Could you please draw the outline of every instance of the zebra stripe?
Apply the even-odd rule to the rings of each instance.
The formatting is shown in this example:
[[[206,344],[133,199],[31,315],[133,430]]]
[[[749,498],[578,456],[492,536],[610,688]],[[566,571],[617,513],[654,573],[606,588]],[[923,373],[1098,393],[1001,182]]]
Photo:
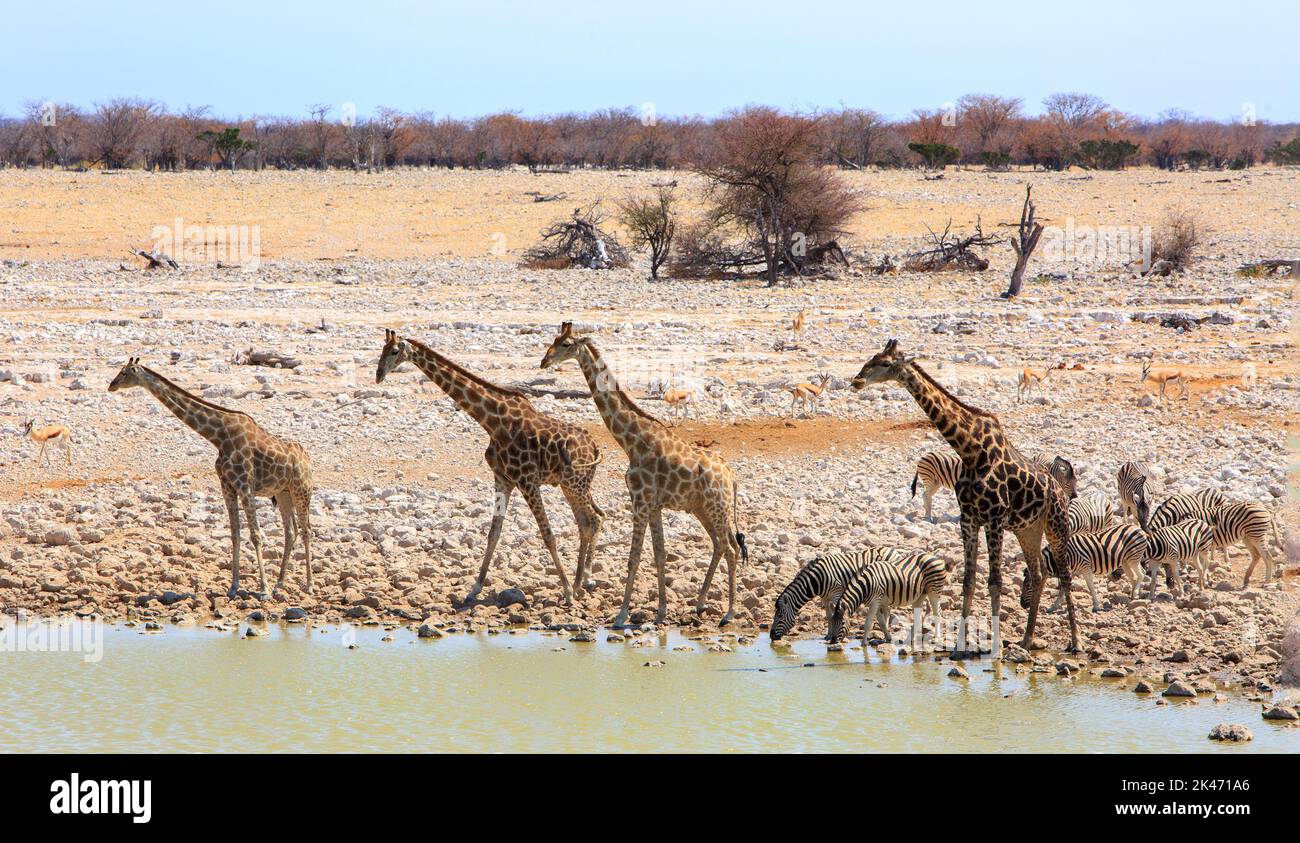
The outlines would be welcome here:
[[[1117,475],[1117,486],[1123,519],[1135,518],[1138,524],[1148,523],[1149,509],[1146,496],[1146,485],[1150,475],[1145,465],[1132,461],[1122,464]]]
[[[927,452],[918,461],[911,488],[912,496],[916,496],[918,480],[924,485],[925,518],[932,520],[932,499],[935,493],[942,488],[955,489],[958,477],[961,471],[961,461],[955,453]]]
[[[1095,493],[1081,498],[1076,498],[1069,503],[1068,512],[1071,533],[1094,533],[1105,529],[1110,525],[1116,514],[1113,504],[1104,494]]]
[[[1216,512],[1228,503],[1222,494],[1212,489],[1205,489],[1198,492],[1173,495],[1162,502],[1152,513],[1147,525],[1148,529],[1171,526],[1189,518],[1196,518],[1212,524]]]
[[[770,629],[770,640],[780,640],[795,627],[801,608],[812,599],[819,598],[823,604],[828,628],[831,624],[832,610],[844,587],[865,565],[875,562],[902,558],[907,552],[892,547],[870,546],[858,552],[830,554],[813,559],[802,567],[776,599],[774,616]]]
[[[1228,548],[1240,544],[1244,545],[1251,553],[1251,560],[1244,577],[1243,588],[1247,587],[1252,573],[1261,557],[1265,563],[1265,583],[1273,579],[1275,567],[1267,548],[1266,538],[1271,528],[1274,541],[1278,549],[1282,549],[1276,522],[1269,510],[1259,503],[1230,503],[1218,509],[1210,523],[1213,548],[1222,550],[1225,567],[1228,563]]]
[[[1104,577],[1120,571],[1129,579],[1131,586],[1130,596],[1135,597],[1141,582],[1141,566],[1147,557],[1148,545],[1146,534],[1139,528],[1128,524],[1111,527],[1100,532],[1071,534],[1066,544],[1071,575],[1080,575],[1085,579],[1090,593],[1094,612],[1101,611],[1095,587],[1095,577],[1099,575]],[[1050,548],[1043,548],[1042,557],[1046,570],[1054,576],[1060,577]],[[1049,612],[1057,612],[1064,597],[1062,590]],[[1028,570],[1024,579],[1028,582]]]
[[[947,567],[940,558],[925,552],[917,552],[892,560],[876,561],[864,566],[843,588],[843,592],[834,607],[829,636],[835,640],[843,635],[847,621],[865,601],[869,605],[862,636],[864,644],[875,621],[879,620],[887,636],[889,632],[889,612],[893,607],[910,606],[919,611],[927,601],[935,616],[936,632],[943,619],[939,606],[939,595],[947,580]],[[913,638],[920,633],[919,612],[913,630]]]
[[[1203,520],[1191,518],[1169,526],[1163,526],[1148,530],[1146,534],[1148,546],[1147,565],[1151,577],[1150,598],[1154,600],[1156,585],[1156,572],[1161,564],[1172,573],[1173,582],[1182,594],[1184,590],[1178,571],[1179,566],[1183,563],[1195,563],[1199,569],[1201,589],[1205,588],[1205,573],[1209,556],[1213,548],[1212,527]]]

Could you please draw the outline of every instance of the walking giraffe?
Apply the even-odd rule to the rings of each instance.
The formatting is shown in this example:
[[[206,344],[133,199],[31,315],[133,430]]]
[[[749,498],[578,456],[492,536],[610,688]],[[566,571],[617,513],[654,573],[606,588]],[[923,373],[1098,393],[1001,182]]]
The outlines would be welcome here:
[[[650,528],[657,571],[659,603],[656,619],[661,624],[666,616],[665,557],[662,509],[688,512],[698,519],[712,541],[712,558],[697,599],[696,614],[702,613],[709,588],[722,553],[727,555],[729,590],[727,610],[720,623],[725,626],[734,616],[738,557],[747,562],[748,556],[743,534],[737,530],[736,481],[731,468],[718,455],[680,440],[668,427],[641,409],[622,390],[590,338],[575,336],[570,322],[566,322],[544,356],[540,368],[547,369],[572,358],[578,361],[600,415],[629,460],[626,477],[633,513],[633,526],[624,601],[612,625],[623,626],[627,619],[646,529]]]
[[[852,382],[855,389],[890,380],[899,382],[909,392],[961,459],[962,467],[955,489],[960,507],[960,522],[965,561],[962,610],[958,626],[955,656],[965,656],[967,624],[974,592],[979,527],[985,528],[989,560],[989,588],[991,604],[992,654],[1000,658],[999,620],[1001,585],[1000,556],[1004,529],[1014,532],[1023,550],[1029,574],[1024,586],[1031,596],[1022,647],[1030,647],[1045,578],[1040,568],[1040,550],[1044,532],[1058,565],[1058,578],[1066,600],[1071,636],[1071,652],[1078,650],[1078,630],[1070,589],[1070,568],[1066,542],[1070,535],[1065,491],[1049,470],[1021,454],[1007,439],[996,415],[961,402],[899,350],[897,340],[891,338],[882,350],[866,363]],[[1073,479],[1073,468],[1059,456],[1054,464],[1064,472],[1064,480]]]
[[[228,514],[232,545],[232,581],[227,593],[233,599],[239,590],[240,568],[240,540],[239,509],[243,507],[257,564],[260,594],[267,593],[260,536],[255,509],[256,496],[270,497],[280,511],[284,534],[284,549],[275,591],[282,587],[296,537],[295,526],[301,533],[306,565],[307,593],[313,592],[311,548],[310,503],[313,486],[310,459],[300,444],[267,433],[247,414],[217,406],[182,389],[154,371],[140,365],[138,356],[130,358],[107,388],[110,392],[133,387],[143,387],[184,423],[218,448],[216,468]]]
[[[591,483],[601,455],[593,437],[580,427],[541,414],[520,391],[495,385],[473,374],[422,343],[387,330],[375,377],[378,384],[401,363],[409,361],[446,393],[458,407],[481,425],[491,440],[483,456],[494,475],[496,502],[480,572],[464,603],[473,600],[481,590],[500,537],[511,494],[517,487],[535,517],[540,534],[560,578],[565,605],[571,604],[573,591],[562,566],[541,495],[541,485],[559,485],[571,508],[579,531],[579,547],[574,587],[580,595],[584,588],[604,515],[592,498]]]

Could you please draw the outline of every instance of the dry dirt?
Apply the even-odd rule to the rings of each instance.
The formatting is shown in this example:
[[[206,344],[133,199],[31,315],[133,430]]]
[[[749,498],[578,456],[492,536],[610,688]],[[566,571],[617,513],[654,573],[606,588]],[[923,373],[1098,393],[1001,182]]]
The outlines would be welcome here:
[[[695,411],[675,432],[720,451],[737,470],[753,560],[740,574],[739,631],[755,631],[798,566],[819,553],[877,541],[961,557],[952,495],[940,493],[933,525],[907,496],[916,458],[943,445],[907,395],[897,388],[851,391],[846,380],[892,335],[965,400],[1000,414],[1009,435],[1026,453],[1063,453],[1079,467],[1083,490],[1113,493],[1115,468],[1126,458],[1151,462],[1166,493],[1210,486],[1276,510],[1286,548],[1270,550],[1281,567],[1298,563],[1295,437],[1300,407],[1292,281],[1239,279],[1232,272],[1243,261],[1296,254],[1300,171],[1264,168],[1243,173],[992,174],[952,171],[936,182],[915,173],[851,173],[869,199],[849,241],[856,255],[903,252],[951,216],[957,229],[1011,219],[1030,180],[1043,215],[1058,225],[1156,225],[1165,207],[1194,207],[1209,232],[1203,260],[1188,275],[1144,280],[1117,266],[1076,266],[1070,276],[1031,281],[1018,303],[1000,301],[1012,253],[997,246],[986,274],[876,276],[857,271],[771,290],[754,281],[646,282],[644,267],[607,273],[522,271],[513,263],[544,223],[578,205],[688,174],[471,172],[188,174],[0,172],[0,431],[0,611],[78,612],[201,623],[299,607],[315,618],[479,626],[512,622],[589,625],[610,618],[621,597],[629,526],[621,473],[625,461],[588,399],[545,396],[584,388],[576,369],[539,372],[540,356],[564,318],[591,332],[642,405],[664,418],[669,410],[652,395],[665,382],[696,389]],[[539,408],[588,426],[606,454],[595,492],[608,517],[596,560],[595,591],[566,608],[526,507],[515,500],[481,605],[457,611],[479,564],[492,494],[481,429],[407,367],[376,388],[372,371],[387,325],[423,339],[492,380],[536,389]],[[226,600],[230,541],[208,445],[140,390],[108,394],[104,388],[129,354],[218,403],[246,410],[270,431],[299,440],[312,454],[318,488],[313,525],[317,595],[303,594],[301,548],[281,597]],[[1165,668],[1223,683],[1266,684],[1277,676],[1283,632],[1300,607],[1295,581],[1240,587],[1246,553],[1238,547],[1204,593],[1132,603],[1118,585],[1102,584],[1103,611],[1093,616],[1084,591],[1075,594],[1095,671],[1109,664],[1155,677]],[[259,226],[262,268],[254,274],[188,261],[179,272],[140,272],[127,247],[149,247],[152,227],[183,224]],[[667,517],[670,622],[690,625],[708,540],[692,519]],[[20,427],[29,418],[74,429],[74,463],[40,466]],[[1143,354],[1192,377],[1190,400],[1161,401],[1137,379]],[[790,418],[786,386],[825,371],[836,378],[811,417]],[[230,365],[234,353],[251,348],[293,353],[304,365],[292,371]],[[546,503],[570,572],[577,538],[563,497],[549,489]],[[1003,626],[1014,640],[1025,616],[1015,603],[1023,562],[1009,539],[1002,558],[1013,587]],[[1131,318],[1132,314],[1178,312],[1220,317],[1187,334]],[[1065,362],[1030,403],[1016,403],[1015,372]],[[279,520],[264,503],[259,517],[271,580],[281,555]],[[654,614],[653,567],[647,558],[637,579],[636,617]],[[1046,616],[1037,637],[1054,648],[1066,643],[1061,617]],[[524,590],[529,606],[496,607],[491,598],[510,586]],[[715,582],[703,624],[715,624],[726,597]],[[797,340],[785,326],[802,307],[810,318]],[[570,194],[560,203],[533,203],[529,191]],[[1240,388],[1243,363],[1258,367],[1258,385]],[[804,633],[820,633],[819,613],[808,607]],[[944,606],[952,613],[961,587],[954,576]],[[257,583],[246,544],[243,586]],[[1036,271],[1067,273],[1071,267],[1041,262]]]

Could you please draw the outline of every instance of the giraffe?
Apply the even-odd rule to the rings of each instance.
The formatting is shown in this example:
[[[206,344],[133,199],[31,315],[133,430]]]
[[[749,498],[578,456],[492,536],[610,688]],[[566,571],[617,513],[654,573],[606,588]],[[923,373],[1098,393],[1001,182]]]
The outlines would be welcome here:
[[[578,362],[604,422],[630,460],[625,477],[633,510],[633,528],[623,604],[611,625],[618,627],[626,624],[646,530],[650,529],[658,577],[658,624],[666,617],[665,552],[661,510],[666,509],[688,512],[698,519],[712,541],[712,557],[694,608],[698,615],[704,611],[705,599],[722,554],[728,556],[729,604],[719,625],[727,625],[734,617],[737,563],[749,559],[744,537],[737,529],[737,486],[734,473],[720,456],[680,440],[667,426],[638,407],[619,385],[590,338],[575,336],[571,322],[565,322],[544,356],[540,367],[546,370],[572,358]]]
[[[1022,647],[1030,647],[1044,582],[1040,567],[1041,543],[1045,532],[1054,559],[1067,561],[1066,542],[1069,537],[1066,490],[1073,486],[1074,468],[1059,456],[1050,470],[1022,455],[1006,437],[997,416],[961,402],[899,350],[897,340],[890,339],[883,350],[870,359],[851,382],[855,389],[886,381],[897,381],[909,392],[962,461],[955,491],[960,505],[960,522],[965,561],[962,604],[954,656],[966,656],[966,634],[973,596],[980,526],[985,530],[989,560],[988,580],[991,603],[992,654],[999,659],[1001,647],[999,624],[1001,581],[1000,556],[1004,530],[1011,530],[1020,542],[1030,575],[1023,587],[1021,604],[1027,604],[1028,616]],[[1058,563],[1060,587],[1066,598],[1071,637],[1070,652],[1078,651],[1077,623],[1070,593],[1070,565]],[[1058,480],[1055,469],[1065,476]]]
[[[541,414],[520,391],[495,385],[473,374],[417,340],[402,337],[387,329],[375,377],[378,384],[401,363],[410,361],[486,431],[491,440],[483,456],[494,475],[496,503],[479,575],[462,605],[473,600],[482,589],[501,533],[511,494],[518,488],[536,519],[540,534],[559,576],[565,605],[572,604],[573,590],[561,564],[554,537],[544,508],[541,485],[559,485],[572,510],[579,532],[579,548],[574,587],[579,595],[589,586],[587,578],[604,515],[592,497],[592,480],[601,455],[594,438],[581,427]]]
[[[232,540],[232,582],[226,595],[233,599],[239,591],[240,569],[240,538],[239,509],[243,507],[258,569],[260,595],[266,595],[266,585],[260,536],[255,511],[255,496],[270,497],[280,512],[284,533],[284,549],[275,591],[282,587],[296,537],[295,528],[301,533],[306,565],[307,594],[313,592],[311,546],[310,503],[313,487],[310,457],[299,444],[267,433],[246,413],[220,407],[189,393],[161,375],[139,364],[139,357],[131,357],[107,388],[110,392],[142,386],[189,427],[218,448],[216,467],[227,510]]]

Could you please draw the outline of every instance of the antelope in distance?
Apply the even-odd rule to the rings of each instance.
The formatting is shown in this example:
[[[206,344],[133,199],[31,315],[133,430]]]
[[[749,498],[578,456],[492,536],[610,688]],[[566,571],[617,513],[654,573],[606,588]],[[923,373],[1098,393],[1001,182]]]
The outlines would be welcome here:
[[[797,341],[801,337],[805,326],[806,314],[806,309],[801,308],[791,324],[791,331]]]
[[[36,428],[34,419],[25,422],[23,436],[41,445],[37,459],[44,464],[48,464],[48,458],[46,454],[46,447],[52,441],[56,446],[63,449],[67,463],[71,465],[71,432],[65,425],[53,425],[41,428]]]
[[[1030,368],[1023,368],[1017,378],[1017,400],[1022,403],[1032,390],[1037,389],[1041,390],[1042,383],[1049,377],[1051,369],[1047,368],[1041,371]]]
[[[1160,388],[1159,393],[1161,398],[1165,398],[1167,387],[1172,384],[1180,388],[1179,398],[1189,399],[1190,391],[1186,377],[1182,370],[1165,370],[1153,372],[1151,368],[1152,360],[1143,361],[1141,383],[1145,383],[1148,379],[1158,384]]]
[[[795,416],[796,408],[802,403],[806,414],[810,407],[814,409],[822,394],[831,380],[831,375],[822,372],[816,379],[816,383],[801,382],[796,384],[789,390],[792,397],[791,408],[791,416]]]
[[[675,419],[679,419],[683,416],[688,416],[693,402],[693,391],[686,389],[672,389],[664,392],[661,399],[672,408]]]

